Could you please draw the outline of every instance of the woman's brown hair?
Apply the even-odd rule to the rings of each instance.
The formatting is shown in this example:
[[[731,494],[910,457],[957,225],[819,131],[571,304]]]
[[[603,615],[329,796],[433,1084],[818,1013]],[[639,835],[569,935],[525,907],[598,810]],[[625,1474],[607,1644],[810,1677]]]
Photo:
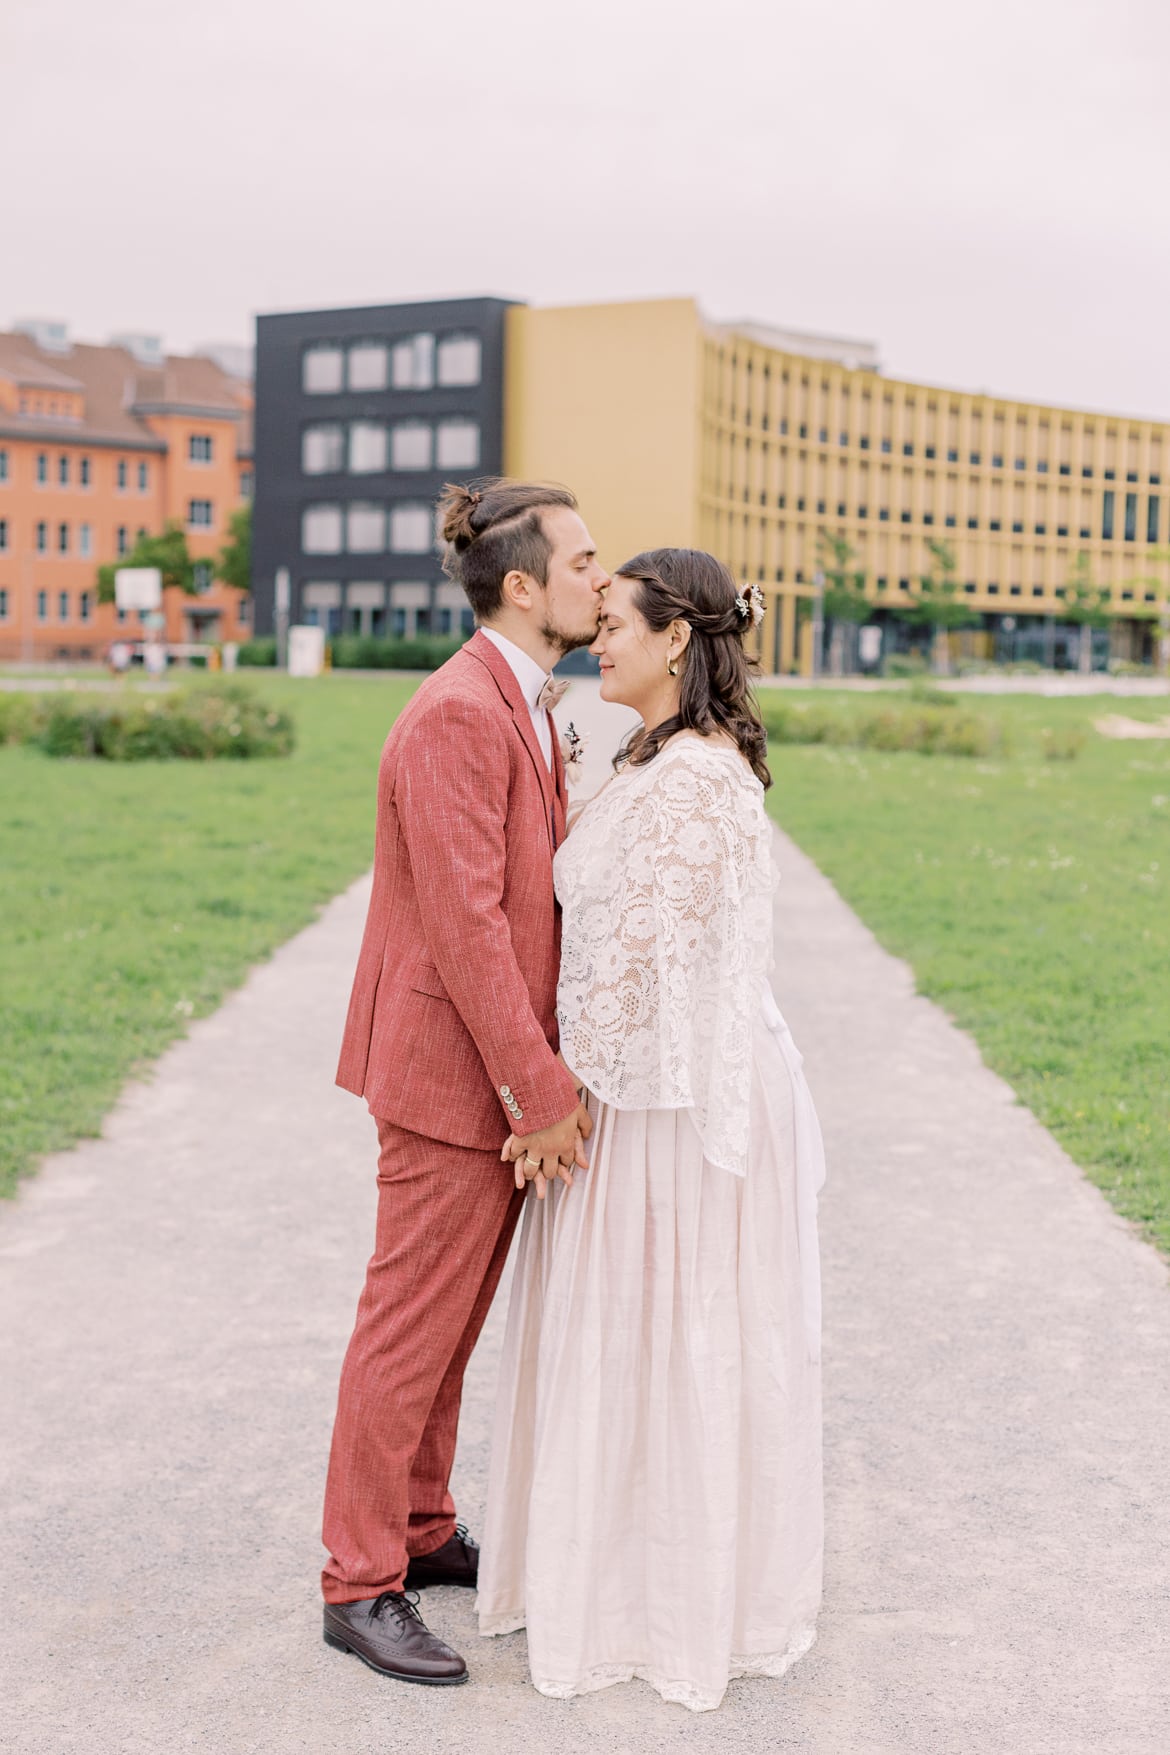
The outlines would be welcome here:
[[[568,489],[555,485],[488,476],[466,485],[446,484],[438,503],[439,527],[446,546],[443,564],[446,574],[465,591],[478,623],[490,619],[501,609],[503,580],[510,571],[520,571],[545,585],[552,546],[543,528],[541,510],[557,506],[576,510],[576,499]]]
[[[766,761],[766,735],[751,686],[751,673],[757,666],[745,650],[743,636],[752,623],[749,601],[724,563],[702,550],[666,548],[640,553],[615,571],[634,582],[633,605],[653,632],[662,632],[675,620],[686,622],[692,631],[681,661],[678,713],[652,729],[636,732],[619,753],[614,765],[649,763],[671,736],[686,729],[707,736],[721,732],[731,737],[765,788],[773,783]]]

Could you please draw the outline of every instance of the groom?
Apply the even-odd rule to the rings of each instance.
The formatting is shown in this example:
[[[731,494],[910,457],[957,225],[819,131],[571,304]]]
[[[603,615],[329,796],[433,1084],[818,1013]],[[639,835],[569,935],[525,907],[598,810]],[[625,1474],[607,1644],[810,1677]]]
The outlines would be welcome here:
[[[475,1585],[479,1549],[456,1521],[449,1487],[464,1372],[500,1277],[523,1198],[499,1152],[509,1132],[521,1140],[530,1164],[580,1163],[591,1122],[558,1052],[555,1010],[560,932],[551,861],[565,831],[564,771],[547,701],[548,671],[566,652],[594,641],[607,579],[571,493],[558,487],[491,478],[475,490],[448,487],[440,504],[447,572],[465,589],[479,626],[471,641],[420,687],[388,735],[379,771],[373,890],[346,1023],[337,1083],[365,1098],[378,1124],[379,1160],[376,1240],[342,1372],[325,1501],[324,1638],[401,1681],[451,1685],[468,1679],[464,1659],[428,1630],[406,1590],[431,1584]]]

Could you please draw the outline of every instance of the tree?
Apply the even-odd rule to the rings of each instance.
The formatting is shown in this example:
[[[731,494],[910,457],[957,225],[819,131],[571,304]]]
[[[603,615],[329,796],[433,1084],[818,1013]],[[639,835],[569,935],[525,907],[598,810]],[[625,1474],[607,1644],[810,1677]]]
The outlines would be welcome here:
[[[104,603],[115,602],[115,573],[122,568],[157,568],[161,572],[163,587],[176,586],[189,595],[196,595],[194,563],[189,553],[184,529],[176,520],[167,524],[162,534],[141,536],[130,553],[115,562],[99,567],[97,571],[98,601]]]
[[[1088,675],[1092,669],[1092,630],[1109,628],[1113,614],[1110,591],[1093,582],[1089,555],[1082,551],[1076,557],[1063,591],[1062,619],[1079,627],[1078,671]]]
[[[228,539],[216,559],[216,575],[219,580],[246,594],[251,589],[251,505],[245,503],[230,514]]]
[[[843,650],[846,625],[863,623],[870,618],[871,605],[865,594],[866,574],[864,568],[855,567],[856,553],[844,536],[832,534],[822,528],[817,535],[818,567],[824,581],[822,596],[822,612],[831,622],[829,669],[830,675],[839,676],[843,673]]]
[[[901,619],[913,625],[930,627],[932,634],[932,668],[936,674],[947,675],[950,670],[949,632],[971,625],[978,619],[959,593],[956,558],[952,547],[945,541],[928,538],[927,545],[930,565],[917,581],[918,588],[910,604],[895,611]]]

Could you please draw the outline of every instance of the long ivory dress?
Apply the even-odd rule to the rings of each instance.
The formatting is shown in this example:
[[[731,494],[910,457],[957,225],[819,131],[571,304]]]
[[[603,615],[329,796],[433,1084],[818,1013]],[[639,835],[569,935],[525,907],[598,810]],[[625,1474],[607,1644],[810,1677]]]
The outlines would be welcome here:
[[[586,807],[554,863],[564,922],[559,1019],[564,1057],[587,1086],[594,1124],[588,1172],[526,1204],[503,1349],[477,1607],[482,1634],[527,1630],[532,1681],[541,1693],[564,1698],[640,1676],[666,1699],[700,1711],[717,1707],[734,1676],[779,1676],[812,1645],[821,1593],[823,1534],[816,1201],[825,1170],[820,1133],[798,1054],[769,990],[775,874],[762,788],[734,748],[682,734],[646,766],[623,769]]]

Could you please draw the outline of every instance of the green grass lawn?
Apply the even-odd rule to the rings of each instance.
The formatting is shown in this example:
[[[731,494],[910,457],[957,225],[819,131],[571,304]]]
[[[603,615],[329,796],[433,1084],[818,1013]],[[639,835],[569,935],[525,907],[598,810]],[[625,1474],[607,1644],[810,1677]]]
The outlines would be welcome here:
[[[823,747],[773,746],[771,810],[888,948],[911,963],[919,987],[975,1036],[984,1056],[1118,1207],[1167,1250],[1170,1241],[1170,741],[1111,741],[1091,732],[1091,721],[1110,712],[1148,721],[1170,713],[1170,701],[963,697],[963,707],[999,719],[1009,735],[1006,757],[980,760]],[[1081,755],[1073,761],[1045,761],[1043,734],[1076,725],[1090,731]]]
[[[1170,742],[1110,742],[1092,733],[1076,761],[1045,761],[1043,738],[1112,711],[1149,720],[1170,711],[1168,701],[965,697],[962,709],[993,716],[1006,728],[1009,752],[989,761],[825,746],[773,746],[771,808],[889,948],[912,964],[920,987],[974,1035],[986,1057],[1120,1208],[1170,1249]],[[0,994],[0,1187],[7,1191],[41,1154],[95,1132],[129,1072],[151,1059],[370,863],[376,764],[382,738],[416,681],[334,675],[308,684],[269,674],[253,679],[258,693],[295,712],[300,741],[287,761],[128,763],[55,761],[29,748],[0,749]],[[815,702],[859,712],[875,699],[816,691]]]
[[[306,923],[372,860],[376,769],[383,737],[417,681],[329,677],[306,683],[268,674],[254,683],[258,694],[295,714],[299,747],[287,760],[120,763],[54,760],[30,748],[0,748],[0,1109],[0,1192],[8,1192],[39,1155],[95,1133],[128,1073],[160,1052],[194,1017],[208,1013],[254,964]]]

